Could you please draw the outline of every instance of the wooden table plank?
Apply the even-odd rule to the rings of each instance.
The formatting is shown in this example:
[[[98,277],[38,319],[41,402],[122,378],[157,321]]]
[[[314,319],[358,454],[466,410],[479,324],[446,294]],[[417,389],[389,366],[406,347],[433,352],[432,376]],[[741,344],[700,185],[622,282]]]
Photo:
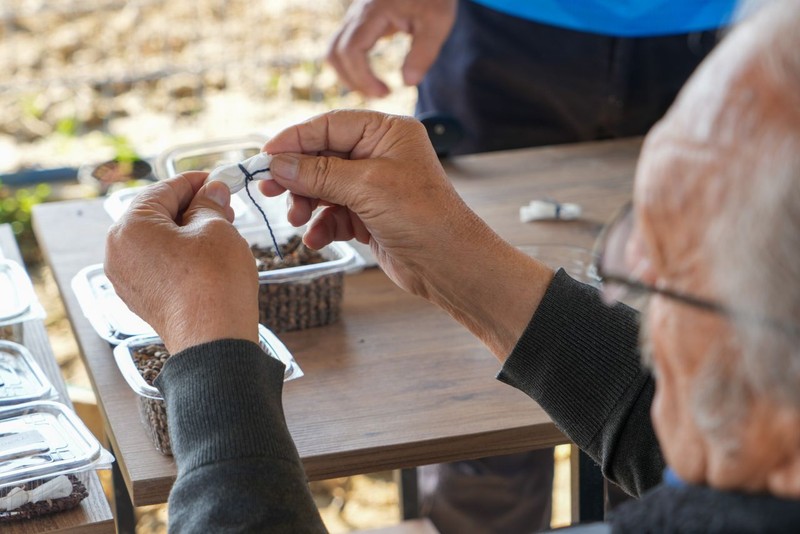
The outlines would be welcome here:
[[[66,533],[84,533],[89,534],[114,532],[113,516],[96,473],[91,473],[88,478],[87,489],[90,495],[75,509],[31,520],[3,525],[3,532],[26,534],[51,532]],[[23,328],[24,344],[59,393],[61,402],[71,406],[66,387],[52,351],[43,321],[27,321]],[[9,225],[0,225],[0,256],[22,263],[15,239]]]
[[[372,269],[346,278],[342,319],[338,324],[280,335],[307,375],[285,385],[284,404],[287,420],[310,480],[438,462],[517,452],[566,442],[543,411],[522,393],[493,379],[500,366],[485,348],[450,317],[423,300],[400,291],[380,270]],[[499,234],[514,244],[565,243],[589,247],[603,222],[630,196],[630,186],[640,141],[632,140],[486,154],[459,158],[447,165],[447,172],[464,198]],[[164,502],[175,476],[174,461],[155,452],[140,423],[135,398],[116,369],[108,344],[98,337],[80,311],[69,282],[82,267],[103,261],[103,240],[110,221],[98,200],[40,205],[34,211],[34,225],[44,253],[52,268],[102,409],[106,425],[135,505]],[[518,218],[519,206],[543,195],[584,205],[584,220],[522,224]]]

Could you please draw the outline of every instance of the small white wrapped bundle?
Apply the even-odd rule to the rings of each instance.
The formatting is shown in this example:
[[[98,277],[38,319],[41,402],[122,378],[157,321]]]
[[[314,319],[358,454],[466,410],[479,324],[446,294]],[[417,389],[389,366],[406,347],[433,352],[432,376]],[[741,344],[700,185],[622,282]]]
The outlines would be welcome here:
[[[73,487],[72,483],[67,476],[61,475],[37,487],[27,491],[19,487],[15,487],[4,497],[0,498],[0,511],[12,511],[28,503],[33,503],[51,499],[63,498],[68,496],[72,493]]]
[[[552,200],[533,200],[526,206],[520,207],[520,218],[521,222],[528,222],[538,220],[574,220],[581,216],[582,210],[580,205],[572,203],[562,203]]]
[[[260,153],[239,163],[229,164],[223,165],[212,170],[206,182],[218,181],[222,182],[229,187],[231,194],[234,194],[244,188],[247,180],[247,176],[243,171],[241,167],[255,180],[268,180],[272,179],[270,171],[270,167],[272,156],[265,153]]]

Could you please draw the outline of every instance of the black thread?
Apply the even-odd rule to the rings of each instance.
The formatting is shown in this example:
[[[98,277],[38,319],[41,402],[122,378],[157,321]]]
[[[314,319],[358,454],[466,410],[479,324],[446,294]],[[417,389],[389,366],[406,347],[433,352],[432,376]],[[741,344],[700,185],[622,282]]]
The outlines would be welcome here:
[[[268,229],[276,252],[280,259],[283,260],[283,256],[272,229],[265,212],[253,197],[249,190],[249,183],[254,180],[255,175],[263,172],[267,172],[271,169],[269,167],[255,171],[251,173],[240,163],[237,165],[245,177],[245,189],[248,196],[261,214],[265,222]]]

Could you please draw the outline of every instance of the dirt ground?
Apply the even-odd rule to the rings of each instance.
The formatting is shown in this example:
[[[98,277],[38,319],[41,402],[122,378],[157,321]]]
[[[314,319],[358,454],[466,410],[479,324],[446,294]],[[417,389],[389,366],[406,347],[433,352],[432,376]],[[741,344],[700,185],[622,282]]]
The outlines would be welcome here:
[[[284,127],[334,108],[369,108],[393,113],[412,114],[417,91],[402,86],[398,70],[409,42],[404,38],[384,39],[371,56],[375,69],[393,89],[391,97],[370,101],[344,89],[323,59],[328,42],[342,19],[349,0],[21,0],[4,0],[0,13],[0,114],[0,174],[39,168],[74,167],[103,161],[128,151],[149,159],[179,144],[236,137],[255,132],[269,136]],[[312,489],[326,524],[333,533],[390,525],[399,521],[398,494],[393,472],[387,472],[312,483]],[[52,277],[45,266],[35,271],[36,290],[48,310],[47,330],[73,397],[90,425],[100,424],[90,387]],[[553,525],[568,523],[568,449],[558,448]],[[166,506],[139,508],[138,533],[166,532]],[[74,182],[56,187],[55,199],[85,196],[96,193]]]

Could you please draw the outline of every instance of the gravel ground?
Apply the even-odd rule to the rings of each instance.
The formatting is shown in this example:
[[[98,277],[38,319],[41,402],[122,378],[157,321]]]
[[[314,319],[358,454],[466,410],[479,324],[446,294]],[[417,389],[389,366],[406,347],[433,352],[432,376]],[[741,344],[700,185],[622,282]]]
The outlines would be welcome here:
[[[403,87],[397,70],[409,42],[402,38],[387,39],[377,49],[372,62],[396,90],[388,99],[369,101],[345,90],[321,58],[349,3],[338,0],[177,0],[170,2],[150,0],[5,0],[0,10],[0,68],[5,75],[0,79],[0,173],[31,167],[76,166],[113,157],[121,140],[147,158],[174,145],[260,132],[269,135],[286,126],[332,108],[367,107],[394,113],[412,113],[416,89]]]

